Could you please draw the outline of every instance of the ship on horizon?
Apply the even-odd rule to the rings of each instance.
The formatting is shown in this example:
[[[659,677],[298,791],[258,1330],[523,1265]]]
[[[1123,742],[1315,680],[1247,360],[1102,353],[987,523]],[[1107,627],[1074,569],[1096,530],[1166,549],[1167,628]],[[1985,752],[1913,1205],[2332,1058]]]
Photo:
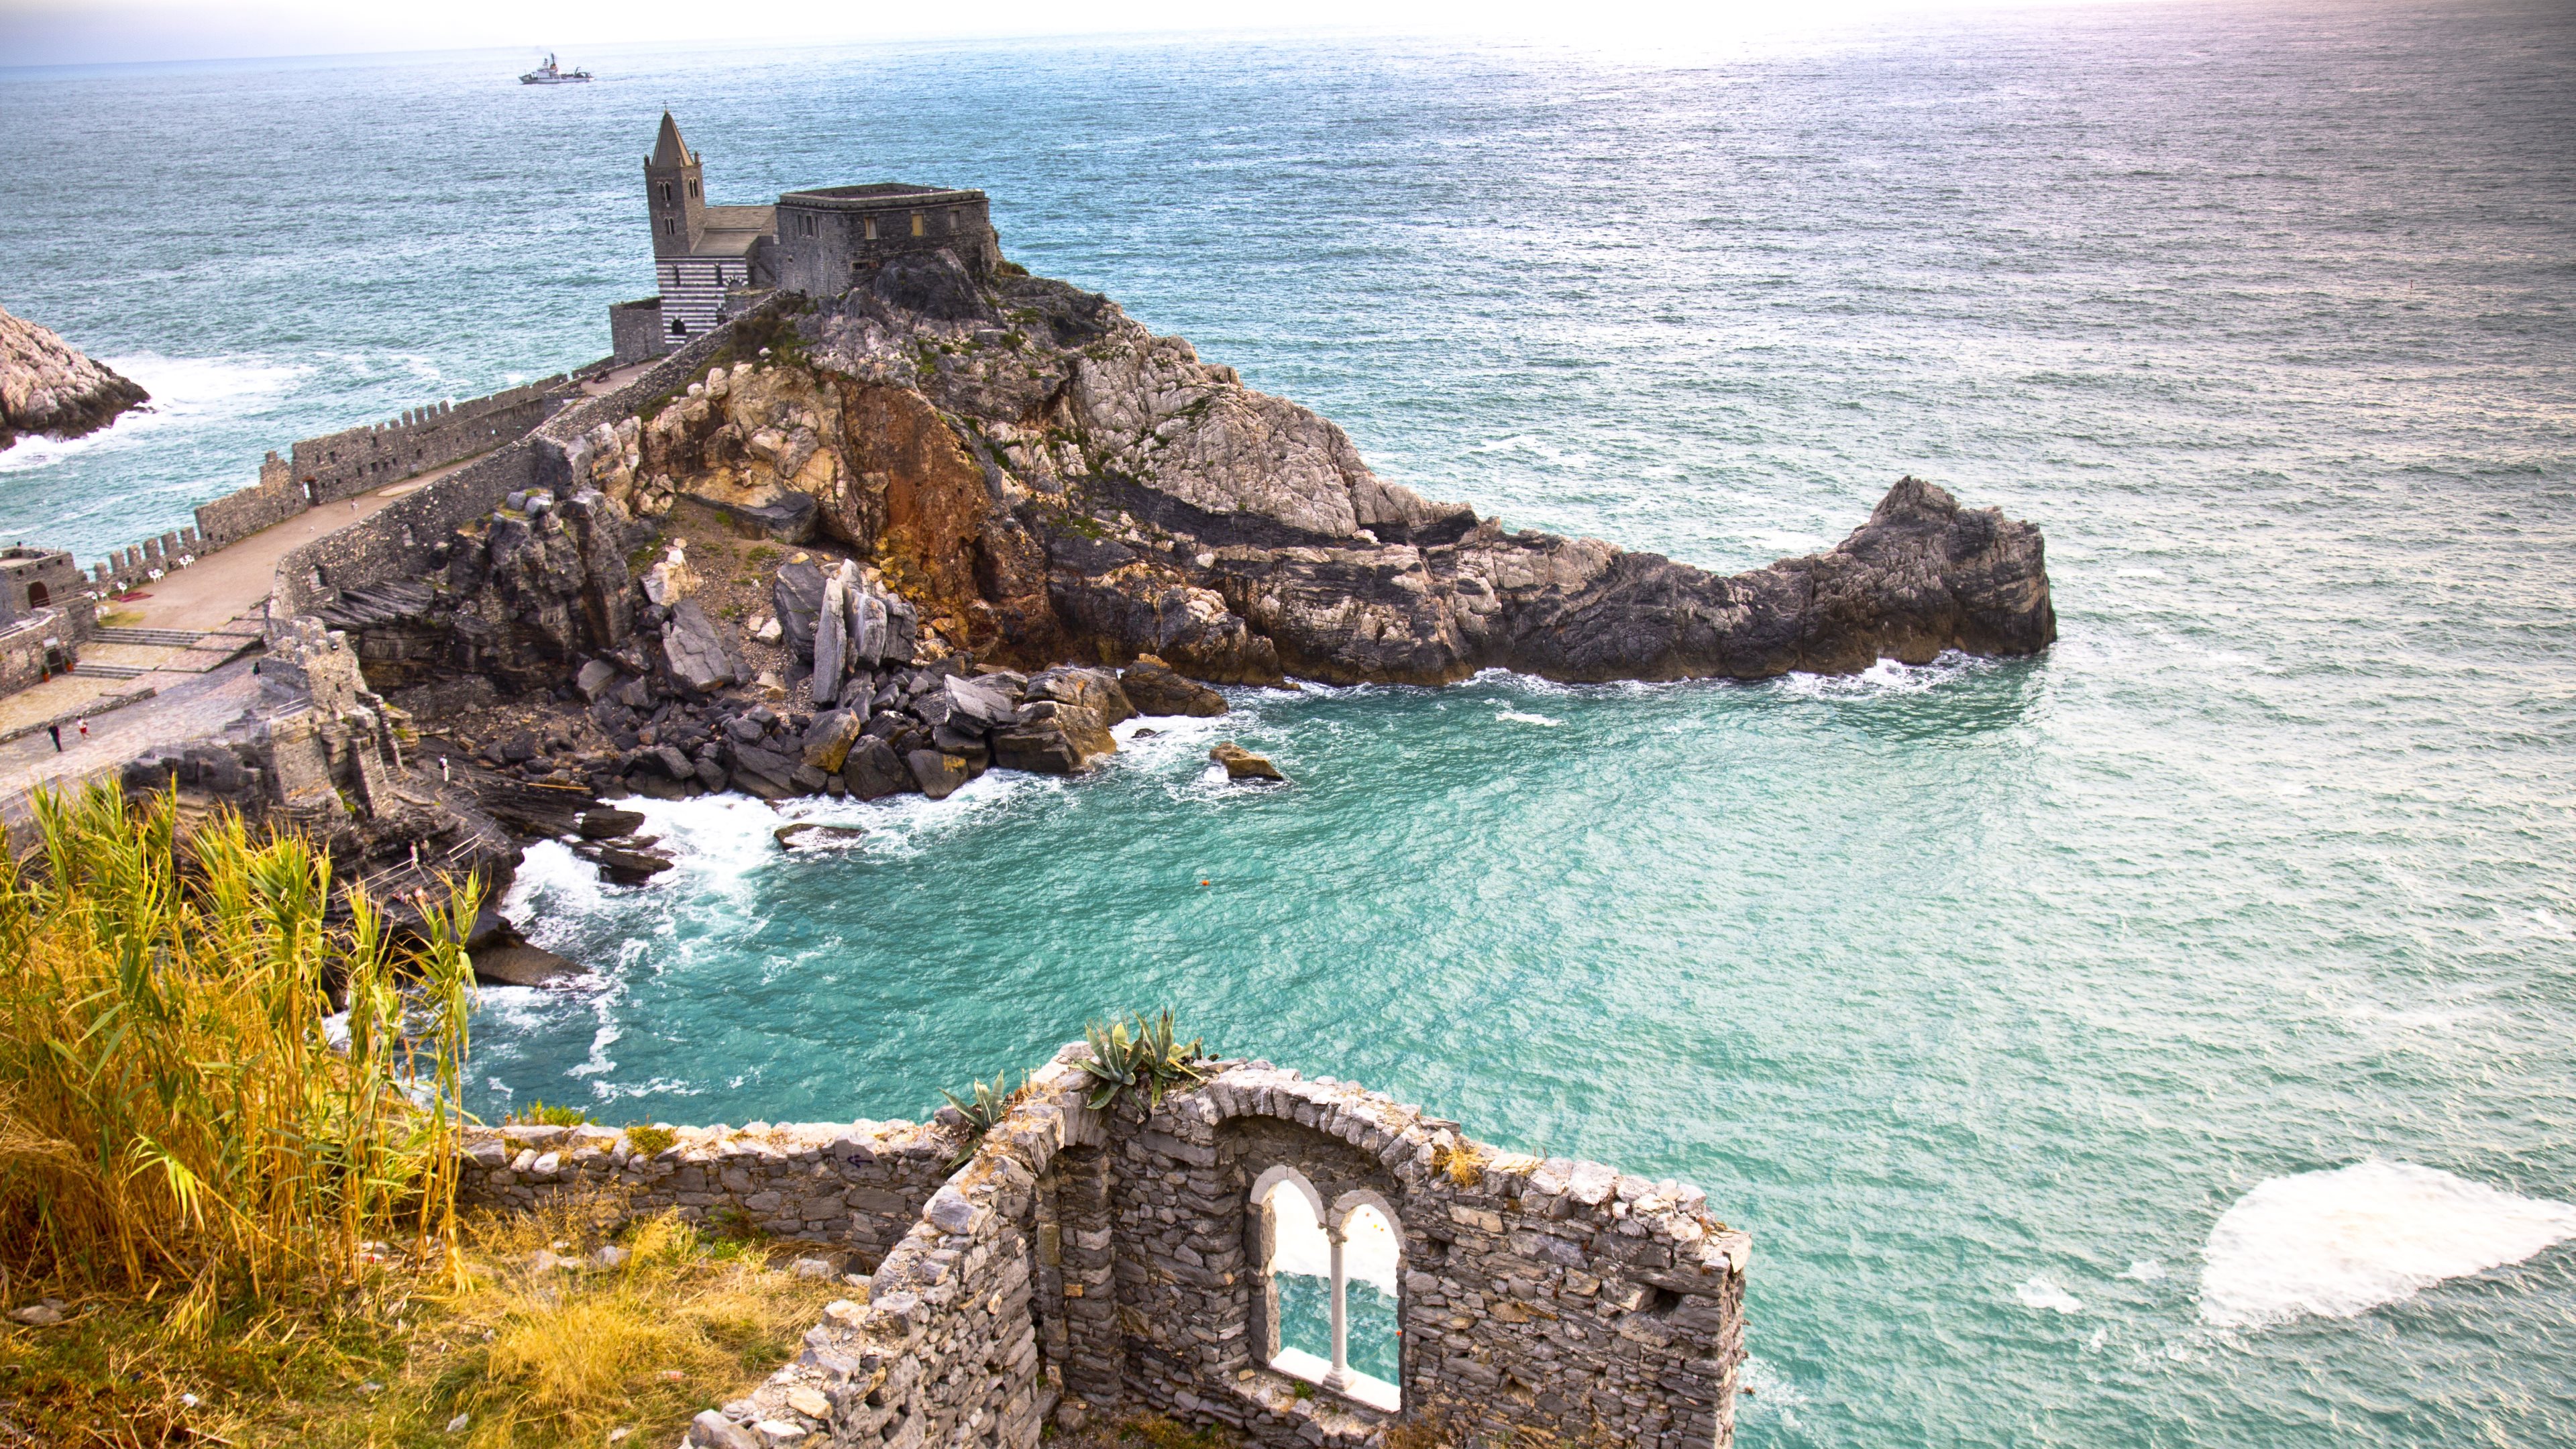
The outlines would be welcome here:
[[[521,83],[525,85],[549,85],[591,81],[592,77],[588,70],[577,68],[568,72],[559,70],[555,55],[550,52],[543,63],[537,68],[520,76]]]

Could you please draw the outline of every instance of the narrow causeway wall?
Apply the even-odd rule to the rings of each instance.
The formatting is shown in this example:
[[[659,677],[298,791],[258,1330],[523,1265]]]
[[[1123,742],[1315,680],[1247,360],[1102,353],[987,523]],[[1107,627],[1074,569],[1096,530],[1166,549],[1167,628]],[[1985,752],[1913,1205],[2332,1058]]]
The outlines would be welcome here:
[[[577,1185],[624,1184],[640,1208],[673,1207],[698,1218],[739,1212],[779,1236],[848,1245],[876,1264],[867,1302],[836,1301],[805,1336],[805,1352],[747,1398],[699,1416],[683,1444],[702,1449],[1036,1446],[1049,1419],[1154,1411],[1282,1449],[1374,1444],[1397,1422],[1433,1423],[1454,1442],[1707,1449],[1731,1443],[1749,1238],[1712,1220],[1697,1189],[1635,1178],[1596,1163],[1493,1154],[1443,1122],[1377,1093],[1256,1062],[1213,1063],[1204,1083],[1168,1095],[1151,1113],[1129,1099],[1092,1112],[1078,1043],[1034,1074],[1014,1107],[952,1174],[961,1130],[900,1124],[783,1127],[750,1134],[693,1133],[647,1157],[606,1129],[478,1131],[468,1142],[467,1200],[517,1206]],[[1340,1243],[1367,1214],[1391,1228],[1397,1289],[1395,1383],[1339,1370],[1280,1348],[1278,1261],[1283,1194],[1294,1194]]]

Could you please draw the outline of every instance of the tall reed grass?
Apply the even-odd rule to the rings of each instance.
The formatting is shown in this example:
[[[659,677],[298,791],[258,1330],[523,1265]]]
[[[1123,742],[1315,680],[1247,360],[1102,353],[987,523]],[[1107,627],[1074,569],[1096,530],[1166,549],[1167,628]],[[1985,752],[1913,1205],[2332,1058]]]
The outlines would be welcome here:
[[[0,1292],[27,1278],[176,1300],[165,1322],[182,1333],[204,1327],[219,1305],[326,1290],[348,1279],[369,1241],[409,1237],[434,1260],[456,1264],[455,1144],[472,987],[464,941],[478,906],[478,883],[446,883],[445,899],[418,899],[427,939],[397,943],[378,904],[353,888],[333,893],[329,857],[295,834],[256,832],[227,812],[184,826],[172,796],[132,802],[108,786],[34,797],[35,848],[0,861]]]

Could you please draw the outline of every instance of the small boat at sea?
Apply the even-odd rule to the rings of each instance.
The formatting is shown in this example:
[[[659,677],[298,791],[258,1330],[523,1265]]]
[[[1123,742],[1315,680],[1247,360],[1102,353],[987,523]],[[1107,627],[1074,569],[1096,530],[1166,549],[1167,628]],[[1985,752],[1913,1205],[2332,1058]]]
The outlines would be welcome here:
[[[567,72],[559,69],[554,54],[549,53],[543,63],[537,68],[520,76],[521,83],[528,85],[549,85],[591,81],[592,75],[585,69],[577,68]]]

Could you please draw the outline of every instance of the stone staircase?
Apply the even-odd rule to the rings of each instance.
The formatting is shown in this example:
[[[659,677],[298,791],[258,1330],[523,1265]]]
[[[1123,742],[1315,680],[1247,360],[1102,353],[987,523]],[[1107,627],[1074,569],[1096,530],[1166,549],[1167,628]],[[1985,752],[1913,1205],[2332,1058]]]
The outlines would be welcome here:
[[[187,649],[196,646],[202,635],[195,631],[149,628],[119,627],[100,627],[93,632],[92,639],[99,643],[148,646]]]
[[[119,680],[136,678],[151,671],[150,667],[139,665],[84,660],[75,662],[71,673],[78,677],[83,677]]]

